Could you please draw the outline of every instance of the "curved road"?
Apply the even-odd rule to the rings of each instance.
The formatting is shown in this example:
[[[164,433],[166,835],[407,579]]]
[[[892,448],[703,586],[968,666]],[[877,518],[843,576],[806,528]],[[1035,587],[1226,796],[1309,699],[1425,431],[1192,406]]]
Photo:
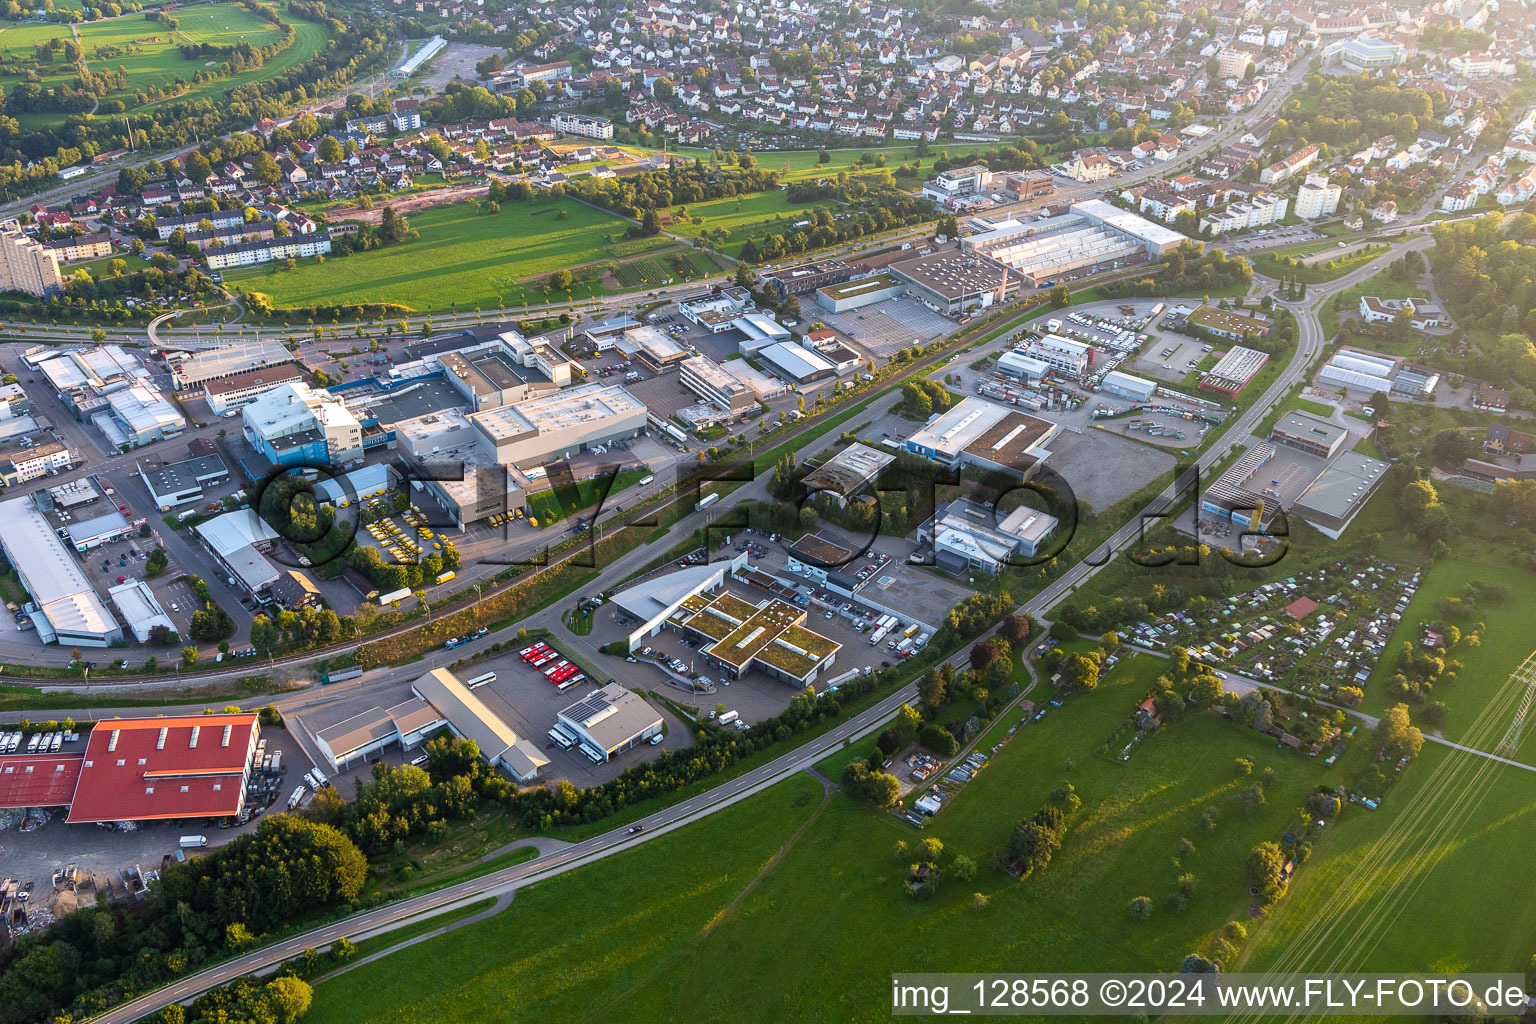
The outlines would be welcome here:
[[[916,697],[916,684],[909,684],[819,737],[743,775],[640,820],[643,831],[634,835],[626,825],[527,863],[516,865],[311,930],[187,977],[93,1018],[102,1024],[127,1024],[172,1002],[179,1002],[237,977],[275,965],[309,947],[323,947],[341,937],[349,937],[398,922],[431,915],[463,903],[513,892],[525,885],[568,871],[687,825],[753,795],[881,727],[901,705]],[[1308,300],[1292,305],[1300,325],[1298,345],[1280,376],[1248,410],[1236,418],[1196,461],[1203,471],[1215,464],[1233,442],[1243,441],[1304,373],[1311,360],[1322,350],[1327,336],[1318,317],[1320,306],[1331,296],[1366,279],[1399,254],[1391,250],[1336,281],[1310,288]],[[1123,551],[1141,536],[1142,515],[1117,530],[1106,544],[1019,607],[1037,617],[1070,591],[1092,577],[1110,560],[1107,556]],[[1168,509],[1181,498],[1173,484],[1149,504],[1143,515]],[[950,659],[957,662],[966,655],[963,650]]]

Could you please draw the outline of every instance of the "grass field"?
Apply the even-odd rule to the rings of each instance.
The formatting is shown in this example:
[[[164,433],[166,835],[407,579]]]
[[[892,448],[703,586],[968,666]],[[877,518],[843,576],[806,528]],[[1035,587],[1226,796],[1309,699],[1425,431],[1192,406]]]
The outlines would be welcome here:
[[[918,159],[916,145],[889,144],[829,150],[829,163],[820,163],[819,150],[802,150],[778,152],[762,152],[755,154],[759,168],[778,173],[783,181],[804,180],[833,175],[845,170],[853,174],[880,169],[876,163],[859,164],[860,157],[867,155],[873,159],[885,156],[884,168],[894,171],[904,163],[915,165]],[[922,159],[926,167],[945,155],[959,157],[986,151],[988,144],[933,144],[927,157]],[[698,158],[708,164],[711,157],[710,149],[683,147],[669,148],[668,153]],[[628,151],[649,156],[661,152],[643,147],[623,147]]]
[[[791,835],[819,800],[818,786],[801,775],[685,831],[521,892],[507,914],[357,970],[316,989],[314,1022],[460,1020],[492,1007],[516,1006],[525,1019],[755,1021],[887,1019],[891,970],[964,970],[1171,969],[1219,927],[1246,911],[1241,862],[1253,844],[1278,837],[1310,788],[1344,770],[1277,750],[1269,740],[1210,716],[1185,721],[1146,741],[1129,763],[1112,763],[1091,753],[1135,705],[1159,665],[1131,661],[1097,689],[1023,728],[923,834],[941,838],[947,852],[974,855],[984,866],[973,883],[948,882],[933,902],[915,902],[900,891],[909,856],[895,854],[895,842],[919,838],[912,828],[839,794],[797,837]],[[1085,802],[1051,867],[1020,884],[985,865],[1017,820],[1032,813],[1066,777]],[[1277,770],[1265,807],[1249,818],[1235,807],[1237,755]],[[1186,870],[1197,877],[1196,895],[1180,914],[1163,909],[1163,899]],[[1132,923],[1126,906],[1138,894],[1154,898],[1159,908],[1145,924]],[[1220,813],[1215,832],[1201,832],[1198,819],[1208,806]],[[1172,862],[1186,836],[1198,849],[1181,864]],[[782,974],[792,956],[794,984],[763,983]],[[973,891],[991,896],[990,907],[972,909]],[[535,932],[543,942],[519,946],[517,937]],[[551,933],[546,923],[557,914],[563,925]]]
[[[137,109],[136,93],[152,87],[168,88],[179,79],[189,82],[198,72],[218,66],[217,58],[187,60],[177,48],[184,43],[234,44],[244,40],[258,48],[278,41],[281,30],[234,3],[221,3],[180,8],[174,13],[180,27],[173,35],[160,23],[147,20],[141,13],[77,25],[87,67],[95,71],[114,71],[121,66],[127,73],[126,88],[109,93],[104,100],[120,100],[130,109]],[[25,24],[0,27],[0,58],[34,67],[45,90],[73,82],[75,75],[59,53],[49,65],[34,65],[31,51],[38,42],[72,38],[69,26],[54,24]],[[284,72],[310,58],[326,44],[329,35],[320,25],[293,19],[296,37],[293,45],[260,68],[192,87],[182,97],[194,99],[222,96],[227,89]],[[23,112],[16,115],[26,129],[62,122],[66,115],[58,112]],[[101,55],[102,47],[114,48],[118,52]]]
[[[613,505],[623,491],[647,474],[648,470],[642,468],[622,472],[610,481],[608,477],[603,476],[560,486],[530,495],[528,499],[530,514],[546,525],[591,508],[601,498],[607,506]]]
[[[227,275],[227,280],[270,295],[277,306],[306,306],[330,303],[391,302],[419,310],[498,308],[543,299],[543,279],[553,272],[615,257],[614,247],[629,255],[631,241],[623,239],[626,222],[567,198],[539,206],[509,202],[497,214],[483,214],[476,205],[458,204],[427,210],[408,219],[418,236],[398,244],[349,256],[328,258],[323,266],[304,260],[295,269],[268,273],[263,267]],[[572,289],[572,297],[586,297],[602,291],[599,283],[589,282]]]
[[[1256,272],[1273,278],[1290,277],[1312,285],[1335,280],[1355,270],[1386,252],[1389,247],[1385,245],[1371,244],[1345,252],[1337,249],[1337,243],[1323,242],[1292,250],[1282,250],[1277,253],[1260,253],[1249,256]],[[1290,266],[1282,263],[1278,255],[1304,257],[1330,248],[1339,253],[1336,257],[1319,263]]]
[[[806,220],[813,211],[821,207],[835,210],[842,205],[830,201],[792,202],[785,191],[772,190],[745,196],[720,199],[686,206],[687,218],[677,217],[678,208],[673,208],[674,220],[665,227],[672,233],[689,237],[701,237],[706,230],[717,235],[722,228],[730,233],[730,238],[719,248],[733,256],[738,255],[742,244],[750,237],[759,241],[770,234],[789,234],[798,222]],[[692,223],[695,217],[702,218],[703,223]]]

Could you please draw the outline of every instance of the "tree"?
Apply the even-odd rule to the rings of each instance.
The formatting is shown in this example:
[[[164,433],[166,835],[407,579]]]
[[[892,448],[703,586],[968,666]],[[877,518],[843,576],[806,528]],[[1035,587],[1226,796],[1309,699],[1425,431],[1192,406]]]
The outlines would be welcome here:
[[[1250,885],[1261,890],[1279,886],[1283,880],[1285,859],[1280,847],[1274,841],[1267,841],[1256,846],[1250,854],[1245,864],[1245,876]]]
[[[952,861],[949,874],[958,881],[967,882],[972,881],[978,873],[978,865],[974,859],[964,854],[958,854]]]
[[[345,156],[341,142],[332,135],[327,135],[319,141],[316,147],[317,156],[321,162],[329,164],[341,163]]]
[[[1064,308],[1070,304],[1070,292],[1066,285],[1057,285],[1052,288],[1049,293],[1049,301],[1054,308]]]
[[[649,209],[643,214],[640,227],[643,234],[648,235],[655,235],[661,232],[661,225],[659,215],[655,209]]]
[[[193,150],[188,156],[183,169],[187,177],[196,182],[201,183],[206,181],[212,174],[212,168],[208,159],[201,151]]]
[[[1476,456],[1478,446],[1469,433],[1453,428],[1448,428],[1437,433],[1432,440],[1430,447],[1437,462],[1445,465],[1459,467],[1464,460]]]
[[[1144,896],[1137,896],[1130,901],[1129,910],[1132,918],[1140,922],[1146,922],[1150,917],[1153,910],[1153,904],[1151,898]]]
[[[1424,744],[1420,730],[1410,724],[1409,710],[1406,704],[1399,703],[1385,711],[1378,722],[1375,732],[1378,747],[1388,758],[1415,757]]]
[[[898,744],[897,749],[901,749],[914,742],[922,723],[921,717],[915,709],[909,704],[903,704],[897,712],[893,728]]]
[[[383,209],[378,233],[380,238],[387,243],[395,243],[401,241],[409,231],[408,223],[405,218],[399,215],[392,205],[386,205]]]
[[[1063,659],[1060,666],[1063,683],[1075,689],[1087,691],[1094,689],[1099,681],[1099,664],[1085,655],[1074,653]]]
[[[1008,849],[1009,858],[1021,864],[1021,878],[1028,877],[1033,871],[1047,866],[1061,845],[1061,836],[1058,831],[1034,819],[1029,819],[1019,823],[1011,834]]]
[[[574,280],[572,272],[567,269],[560,269],[550,275],[548,282],[551,292],[564,292],[570,289]]]
[[[198,661],[199,655],[199,649],[195,646],[190,645],[183,648],[182,653],[182,660],[188,666],[192,666]]]

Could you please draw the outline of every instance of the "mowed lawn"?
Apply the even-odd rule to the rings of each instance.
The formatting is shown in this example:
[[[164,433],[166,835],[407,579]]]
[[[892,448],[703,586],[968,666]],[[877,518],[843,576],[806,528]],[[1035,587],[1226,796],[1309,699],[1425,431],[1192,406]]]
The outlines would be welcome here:
[[[127,74],[126,88],[110,92],[104,99],[122,101],[132,110],[136,92],[153,87],[170,87],[178,79],[189,81],[199,72],[219,66],[219,58],[186,59],[178,47],[189,42],[231,46],[243,40],[258,48],[274,43],[281,38],[281,29],[232,2],[180,8],[173,13],[179,24],[175,33],[140,13],[78,25],[86,66],[99,73],[123,68]],[[262,67],[190,88],[181,98],[221,97],[228,88],[277,75],[310,58],[325,45],[329,34],[319,25],[291,18],[296,34],[294,44]],[[33,65],[32,47],[41,41],[72,38],[68,25],[25,25],[0,27],[0,56],[35,68],[45,89],[72,82],[75,75],[59,53],[49,65]],[[39,127],[66,117],[62,112],[24,112],[18,115],[26,127]],[[122,51],[107,57],[98,56],[98,49],[105,46]]]
[[[799,222],[808,220],[817,208],[826,207],[835,213],[844,209],[843,204],[826,200],[802,202],[790,201],[787,191],[773,189],[745,196],[725,198],[672,208],[672,221],[664,226],[667,231],[682,236],[695,238],[702,237],[706,230],[716,237],[722,228],[730,233],[729,239],[718,248],[733,256],[738,255],[742,244],[750,237],[759,241],[771,234],[789,235]],[[702,223],[692,223],[695,217],[702,218]],[[678,216],[681,209],[686,209],[686,215]]]
[[[1160,664],[1149,659],[1118,671],[1091,694],[1073,698],[1041,722],[1025,726],[923,834],[839,793],[792,843],[785,840],[820,797],[816,786],[801,775],[689,829],[520,893],[509,912],[479,926],[366,966],[318,987],[311,1019],[318,1024],[371,1021],[442,1022],[514,1012],[521,1019],[726,1021],[735,1024],[793,1020],[886,1021],[891,971],[1170,970],[1231,919],[1247,917],[1242,861],[1257,842],[1279,838],[1311,788],[1350,769],[1277,749],[1273,741],[1209,714],[1183,721],[1146,741],[1127,764],[1092,754],[1140,699]],[[1015,822],[1034,813],[1065,778],[1085,801],[1052,865],[1020,884],[988,865]],[[897,841],[912,843],[927,834],[944,841],[946,864],[955,852],[971,855],[983,865],[974,882],[946,881],[935,901],[917,902],[901,892],[910,856],[896,853]],[[1232,764],[1239,755],[1277,772],[1264,806],[1250,817],[1236,807],[1236,791],[1255,780],[1238,780]],[[1165,909],[1164,901],[1184,871],[1196,876],[1196,894],[1183,912]],[[1143,894],[1158,905],[1148,923],[1133,922],[1127,904]],[[1219,814],[1214,832],[1203,832],[1199,818],[1208,807]],[[745,881],[778,851],[779,857],[750,889]],[[1185,837],[1197,847],[1183,864],[1173,862]],[[983,910],[972,907],[978,890],[992,899]]]
[[[554,271],[608,258],[610,241],[621,237],[628,224],[620,219],[567,198],[536,206],[508,202],[495,214],[481,213],[477,204],[453,204],[409,216],[408,223],[419,236],[390,246],[348,256],[330,256],[321,265],[306,259],[293,270],[254,268],[227,276],[247,289],[267,293],[279,307],[376,302],[396,303],[420,311],[448,309],[499,308],[526,300],[542,300],[542,280]],[[531,278],[526,288],[518,282]]]
[[[915,144],[888,144],[828,150],[829,162],[820,163],[820,150],[803,150],[753,153],[759,168],[780,173],[780,180],[804,180],[835,175],[843,169],[855,173],[877,169],[876,163],[859,164],[860,158],[867,155],[872,159],[885,156],[885,167],[893,171],[903,163],[915,164],[921,158],[927,166],[946,154],[953,158],[986,151],[988,144],[930,144],[928,157],[918,158]],[[712,157],[709,149],[681,147],[668,149],[670,154],[696,157],[707,164]],[[662,152],[642,147],[623,147],[628,151],[649,156]]]
[[[1510,590],[1506,601],[1481,605],[1468,617],[1449,620],[1465,634],[1484,622],[1479,646],[1458,645],[1446,658],[1464,663],[1455,683],[1439,685],[1431,697],[1447,704],[1450,711],[1441,729],[1447,738],[1492,750],[1502,737],[1502,730],[1488,742],[1474,733],[1478,718],[1489,706],[1507,722],[1513,713],[1512,695],[1505,690],[1511,674],[1536,648],[1536,589],[1522,570],[1514,569],[1518,552],[1500,558],[1500,551],[1464,542],[1455,557],[1446,558],[1430,567],[1389,643],[1386,652],[1366,686],[1362,709],[1373,714],[1396,702],[1386,694],[1386,685],[1396,670],[1399,647],[1406,642],[1417,643],[1424,625],[1443,618],[1435,606],[1445,598],[1461,596],[1470,581],[1501,582]],[[1521,754],[1525,761],[1536,763],[1536,727],[1522,737]]]

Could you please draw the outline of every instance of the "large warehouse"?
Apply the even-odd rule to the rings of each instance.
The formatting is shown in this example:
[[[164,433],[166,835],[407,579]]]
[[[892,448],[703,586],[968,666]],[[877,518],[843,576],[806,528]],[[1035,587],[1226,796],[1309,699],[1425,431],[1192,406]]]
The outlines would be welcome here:
[[[661,716],[637,694],[615,683],[609,683],[588,694],[575,703],[558,712],[555,729],[605,761],[662,733],[663,723]]]
[[[518,736],[509,724],[489,708],[461,681],[447,669],[439,668],[426,673],[411,684],[412,693],[432,706],[455,735],[475,742],[481,754],[491,765],[505,768],[521,783],[532,781],[549,761],[535,744]]]
[[[895,456],[855,441],[807,475],[802,482],[808,490],[831,496],[839,506],[846,506],[849,499],[869,488],[885,468],[895,461]]]
[[[1241,346],[1232,346],[1211,370],[1202,377],[1199,388],[1216,391],[1232,396],[1240,394],[1265,365],[1269,358],[1266,353]]]
[[[1059,425],[981,398],[968,397],[948,411],[939,415],[911,435],[904,444],[908,451],[951,467],[974,465],[990,469],[1000,469],[1026,477],[1050,454],[1044,447],[1059,433]]]
[[[688,566],[619,591],[611,597],[615,605],[639,623],[626,637],[627,650],[633,652],[646,637],[658,635],[662,627],[691,599],[707,592],[720,590],[727,573],[747,566],[747,553],[741,553],[729,560]]]
[[[774,369],[783,377],[803,385],[836,378],[838,374],[837,365],[816,350],[787,342],[780,342],[763,347],[756,353],[757,357]]]
[[[817,289],[816,300],[819,305],[830,312],[839,313],[850,311],[888,299],[897,298],[905,293],[906,285],[892,274],[885,273],[829,285]]]
[[[0,545],[34,603],[28,607],[42,642],[81,647],[108,647],[123,640],[123,631],[111,611],[91,585],[79,564],[29,496],[0,501]]]
[[[98,723],[91,732],[67,821],[71,823],[234,817],[242,812],[259,730],[258,717],[254,713],[108,720]]]
[[[292,355],[283,344],[275,340],[240,341],[217,348],[190,353],[171,361],[176,390],[192,389],[209,381],[232,377],[250,371],[292,361]]]
[[[1344,427],[1336,425],[1299,411],[1287,411],[1272,428],[1271,439],[1296,449],[1328,459],[1333,458],[1349,438],[1349,431]]]
[[[360,763],[397,744],[407,750],[417,747],[434,732],[445,725],[445,718],[429,703],[418,696],[389,708],[374,707],[314,733],[315,742],[334,771],[342,771],[354,764]]]
[[[1100,200],[1086,200],[1071,205],[1067,214],[1030,221],[1011,219],[996,223],[990,230],[962,239],[962,247],[968,252],[987,256],[1014,269],[1031,286],[1077,270],[1098,268],[1143,257],[1156,261],[1186,240],[1181,234]]]
[[[1289,511],[1309,523],[1330,538],[1338,538],[1381,482],[1390,467],[1388,463],[1346,450],[1336,458],[1306,489],[1295,501]]]
[[[1018,293],[1021,280],[1004,265],[983,255],[946,250],[891,264],[887,270],[906,285],[906,293],[935,311],[948,316],[957,316],[1003,303]]]
[[[198,501],[203,497],[204,489],[227,481],[231,473],[219,455],[212,454],[146,469],[147,463],[135,463],[141,479],[160,511],[168,512],[179,506]]]
[[[527,467],[570,458],[596,445],[617,439],[640,436],[647,423],[647,408],[621,386],[595,383],[577,386],[471,415],[470,422],[498,464]]]
[[[1060,523],[1054,516],[1026,506],[1017,507],[999,520],[996,509],[963,498],[957,498],[941,509],[917,531],[918,544],[932,544],[935,566],[958,576],[976,569],[993,576],[1006,566],[1037,557]]]
[[[431,498],[441,512],[461,529],[500,513],[509,513],[526,505],[526,481],[496,460],[495,453],[461,410],[450,408],[395,423],[397,446],[410,468],[411,487]]]

